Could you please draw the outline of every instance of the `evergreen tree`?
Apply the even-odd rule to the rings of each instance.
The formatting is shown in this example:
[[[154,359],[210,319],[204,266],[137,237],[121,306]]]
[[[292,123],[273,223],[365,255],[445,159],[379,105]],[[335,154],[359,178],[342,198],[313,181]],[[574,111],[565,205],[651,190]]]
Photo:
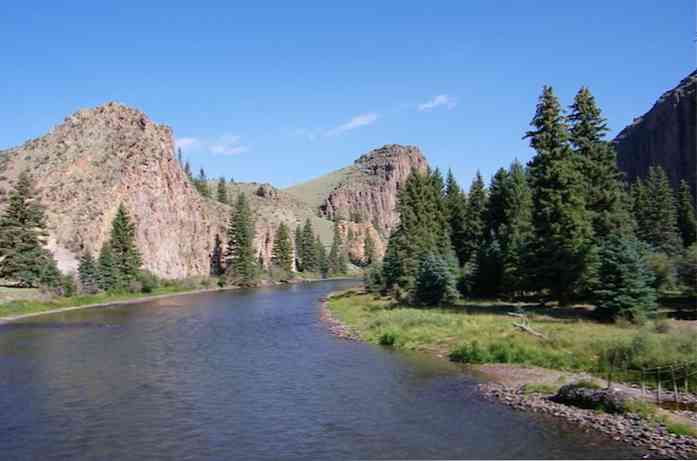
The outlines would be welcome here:
[[[272,252],[272,261],[274,265],[287,272],[291,272],[293,265],[292,245],[290,239],[289,230],[285,223],[280,223],[275,234]]]
[[[686,295],[691,296],[697,296],[697,243],[693,243],[689,248],[687,248],[684,255],[679,262],[677,269],[678,278],[685,289]]]
[[[304,271],[303,270],[302,261],[302,252],[303,244],[302,229],[300,225],[298,225],[295,230],[294,239],[294,250],[296,270],[300,272]]]
[[[218,233],[214,238],[214,243],[210,258],[210,275],[217,277],[223,275],[224,271],[223,266],[223,253],[222,242]]]
[[[209,197],[211,196],[207,178],[206,174],[203,168],[200,168],[199,174],[194,184],[199,193],[205,197]]]
[[[503,278],[503,260],[500,246],[497,240],[495,239],[485,241],[478,250],[475,258],[475,262],[472,273],[471,291],[478,296],[495,296],[501,291]]]
[[[348,270],[348,263],[344,246],[338,222],[335,221],[332,245],[329,254],[328,259],[329,273],[332,275],[345,274]]]
[[[366,232],[366,236],[364,240],[364,265],[371,265],[377,262],[375,243],[370,233],[371,232]]]
[[[585,198],[585,182],[578,170],[578,163],[568,144],[568,134],[559,103],[551,88],[546,85],[531,124],[534,129],[526,134],[536,152],[529,166],[533,203],[534,238],[531,243],[533,260],[529,264],[533,285],[539,289],[549,289],[552,296],[562,304],[566,304],[580,283],[585,270],[586,256],[592,243],[592,233],[591,220],[586,209]]]
[[[254,250],[255,228],[253,217],[245,194],[242,191],[237,197],[237,202],[232,212],[227,231],[226,272],[227,277],[234,281],[239,283],[248,284],[254,281],[256,277],[257,267],[257,262]]]
[[[614,234],[605,241],[600,251],[600,268],[599,272],[600,288],[595,291],[598,307],[611,318],[623,317],[637,321],[643,320],[656,309],[656,294],[653,286],[653,277],[646,262],[646,251],[641,243],[635,238]]]
[[[413,171],[399,192],[397,208],[401,219],[389,239],[383,269],[387,288],[392,288],[396,282],[403,288],[413,289],[416,275],[421,259],[429,255],[442,256],[448,258],[453,255],[449,234],[449,228],[442,188],[430,175]]]
[[[56,262],[50,252],[44,248],[47,236],[45,213],[34,189],[32,180],[26,171],[19,175],[14,188],[8,195],[7,205],[0,217],[0,278],[8,279],[16,282],[25,287],[32,287],[45,286],[56,287],[60,282],[60,273],[57,268]]]
[[[457,299],[456,280],[455,274],[456,270],[454,256],[448,258],[437,255],[427,255],[421,259],[415,278],[414,301],[418,304],[429,306],[434,306],[451,304]]]
[[[184,171],[188,178],[191,180],[193,179],[192,172],[189,160],[186,160],[185,164],[184,165]]]
[[[97,268],[95,261],[90,251],[86,250],[82,255],[79,261],[78,271],[80,286],[80,292],[89,294],[93,294],[97,292],[99,288],[98,284],[99,280]]]
[[[633,218],[636,226],[636,234],[639,239],[643,241],[647,241],[649,237],[649,219],[648,217],[649,203],[647,187],[641,178],[637,177],[635,181],[631,184],[629,193]]]
[[[464,247],[457,252],[463,254],[463,261],[469,261],[476,255],[477,251],[484,241],[486,236],[486,228],[488,212],[488,201],[487,192],[481,175],[478,170],[472,183],[468,194],[465,212],[465,232]]]
[[[180,166],[183,166],[183,159],[182,152],[181,148],[178,148],[177,151],[177,160]]]
[[[106,291],[110,291],[115,287],[116,281],[114,266],[110,242],[106,241],[103,245],[99,254],[97,264],[98,282],[97,284],[100,289]]]
[[[649,167],[646,183],[646,192],[647,208],[644,215],[645,225],[642,235],[645,241],[658,251],[663,252],[670,256],[678,255],[682,249],[682,244],[677,225],[677,212],[674,194],[665,171],[659,166]]]
[[[309,217],[306,221],[302,231],[301,250],[301,255],[303,270],[307,272],[319,272],[319,264],[317,251],[317,247],[315,244],[315,234]]]
[[[605,138],[608,131],[607,124],[590,91],[583,86],[577,94],[570,108],[571,112],[568,118],[570,122],[569,139],[575,151],[580,170],[585,180],[585,204],[591,218],[595,244],[599,245],[611,233],[618,231],[628,235],[632,230],[627,209],[624,203],[626,199],[624,194],[623,175],[617,165],[616,154],[611,144]]]
[[[110,248],[113,267],[114,283],[114,289],[121,290],[129,289],[131,282],[135,281],[139,275],[142,262],[141,256],[135,244],[135,227],[130,218],[123,205],[121,204],[118,209],[112,224],[110,239]]]
[[[491,180],[489,188],[489,199],[487,213],[486,230],[484,234],[486,240],[499,239],[506,230],[506,194],[509,187],[510,175],[508,171],[503,168],[499,168]]]
[[[225,204],[229,204],[229,200],[227,191],[227,187],[225,178],[221,176],[219,179],[217,186],[217,194],[216,199],[221,203]]]
[[[466,245],[466,214],[467,203],[466,198],[455,178],[451,170],[449,170],[446,181],[445,190],[445,207],[447,211],[447,215],[449,227],[450,238],[460,266],[462,266],[467,262]]]
[[[328,275],[330,270],[329,265],[329,261],[326,249],[320,240],[319,236],[317,235],[315,243],[317,249],[318,263],[318,267],[322,278],[326,278]]]
[[[694,201],[687,181],[682,180],[678,192],[678,226],[682,239],[684,247],[688,248],[697,241],[697,214],[694,207]]]

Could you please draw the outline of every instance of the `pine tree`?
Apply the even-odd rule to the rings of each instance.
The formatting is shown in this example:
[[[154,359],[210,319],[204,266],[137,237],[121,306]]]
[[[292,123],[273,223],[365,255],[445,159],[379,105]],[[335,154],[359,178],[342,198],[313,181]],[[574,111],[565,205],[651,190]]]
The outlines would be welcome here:
[[[98,287],[102,290],[109,291],[115,288],[116,280],[112,252],[110,242],[106,241],[103,245],[100,251],[97,263]]]
[[[315,244],[315,234],[310,220],[308,217],[302,230],[301,243],[301,257],[303,270],[307,272],[319,272],[319,264],[317,251],[317,247]]]
[[[656,310],[656,294],[653,286],[653,276],[646,263],[646,251],[641,243],[635,238],[614,234],[605,241],[600,251],[599,289],[595,291],[596,299],[599,309],[610,317],[624,317],[631,320],[640,321]]]
[[[646,183],[646,193],[647,207],[644,218],[646,222],[642,234],[643,239],[656,250],[671,256],[679,254],[682,249],[682,244],[677,225],[677,212],[674,194],[665,171],[659,166],[649,167]]]
[[[285,271],[291,273],[293,265],[292,246],[289,233],[289,230],[285,223],[280,223],[275,233],[272,254],[272,261],[275,266]]]
[[[455,274],[456,270],[454,257],[448,258],[442,256],[432,255],[428,255],[421,259],[415,278],[414,301],[418,304],[429,306],[447,305],[453,303],[457,298],[456,281]]]
[[[9,279],[25,287],[49,286],[54,287],[60,283],[60,273],[57,268],[56,262],[50,252],[44,248],[47,236],[45,213],[34,189],[31,177],[26,171],[19,175],[14,188],[9,194],[7,204],[0,218],[0,278]]]
[[[648,216],[649,206],[648,193],[646,185],[638,176],[635,181],[631,184],[629,192],[632,213],[636,227],[636,235],[641,240],[646,242],[649,237],[649,220]]]
[[[466,198],[455,178],[451,170],[448,171],[445,188],[445,207],[447,211],[447,215],[449,227],[450,238],[460,266],[462,266],[467,262],[466,245],[466,214],[467,203]]]
[[[180,166],[183,166],[183,159],[182,152],[181,148],[178,148],[177,151],[177,160]]]
[[[682,239],[684,248],[689,248],[693,243],[697,242],[697,214],[694,207],[694,200],[691,193],[689,185],[686,180],[682,180],[678,192],[678,226]]]
[[[227,232],[226,275],[234,282],[246,284],[252,283],[256,279],[257,263],[254,252],[255,227],[251,211],[245,194],[242,192],[238,195],[236,204],[231,214]]]
[[[366,235],[364,241],[364,252],[363,250],[364,256],[363,261],[365,265],[371,265],[377,262],[375,242],[371,236],[370,232],[366,232]]]
[[[339,227],[339,223],[335,221],[334,230],[332,243],[328,258],[328,262],[329,274],[334,275],[345,274],[348,270],[348,263],[341,233]]]
[[[221,176],[219,179],[217,186],[217,195],[216,197],[218,202],[225,204],[229,204],[229,200],[227,191],[227,187],[225,178]]]
[[[315,244],[318,257],[318,268],[322,278],[326,278],[329,273],[329,261],[326,249],[320,240],[319,236],[316,236]]]
[[[222,242],[220,238],[219,234],[215,234],[213,247],[210,258],[210,275],[216,277],[220,276],[224,273],[223,264],[223,253]]]
[[[203,168],[200,168],[199,174],[194,184],[197,189],[201,195],[205,197],[209,197],[211,196],[207,178],[206,174]]]
[[[486,227],[488,212],[488,201],[487,192],[481,175],[478,170],[472,183],[468,194],[465,215],[465,231],[464,248],[460,251],[463,256],[463,261],[468,261],[476,255],[477,251],[484,241],[486,236]]]
[[[98,274],[95,261],[90,251],[86,250],[82,255],[79,261],[78,271],[80,286],[80,292],[89,294],[93,294],[97,292],[99,288],[98,285]]]
[[[536,154],[529,165],[530,179],[533,198],[533,215],[534,237],[531,246],[533,260],[529,262],[533,285],[539,289],[549,289],[552,296],[562,304],[566,304],[580,283],[585,269],[586,255],[591,245],[592,230],[590,217],[586,209],[585,198],[585,182],[578,170],[578,164],[568,144],[568,134],[559,103],[551,88],[545,86],[532,122],[533,130],[528,132],[525,137],[530,139]]]
[[[125,290],[129,289],[131,282],[135,281],[139,275],[142,262],[141,256],[136,246],[135,239],[135,227],[130,218],[123,205],[120,205],[112,224],[110,239],[110,246],[114,278],[114,289],[121,290]]]
[[[590,91],[583,86],[577,94],[570,108],[571,112],[568,118],[570,122],[569,139],[579,162],[579,167],[585,181],[585,203],[591,217],[595,244],[599,245],[611,233],[618,231],[628,235],[631,231],[629,215],[624,203],[625,199],[622,173],[617,166],[616,154],[613,147],[605,138],[608,131],[607,124]]]
[[[186,160],[185,164],[184,165],[184,171],[187,176],[189,180],[192,180],[193,179],[191,167],[189,160]]]
[[[300,225],[298,225],[295,230],[294,237],[294,250],[296,270],[299,272],[303,272],[302,259],[302,246],[303,248],[302,241],[303,241],[302,236],[302,229]]]

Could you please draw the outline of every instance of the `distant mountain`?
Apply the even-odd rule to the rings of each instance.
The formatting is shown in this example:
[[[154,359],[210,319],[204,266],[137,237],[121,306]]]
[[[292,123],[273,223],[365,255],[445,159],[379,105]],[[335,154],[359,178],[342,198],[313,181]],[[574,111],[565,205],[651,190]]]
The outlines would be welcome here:
[[[650,166],[659,165],[665,169],[674,187],[678,185],[681,179],[686,179],[691,186],[693,195],[697,195],[697,69],[672,89],[663,94],[649,111],[619,133],[614,141],[618,156],[618,164],[631,181],[637,177],[645,177]]]
[[[174,157],[174,137],[169,127],[154,123],[142,112],[117,103],[109,103],[102,106],[78,111],[48,133],[21,146],[0,152],[0,209],[4,204],[6,194],[21,171],[28,170],[34,177],[41,200],[47,209],[49,245],[63,271],[76,270],[78,256],[86,249],[96,254],[109,236],[111,221],[122,202],[137,224],[137,244],[143,255],[145,268],[162,277],[178,278],[208,274],[213,240],[216,233],[223,237],[232,208],[199,195]],[[394,208],[397,189],[412,168],[425,169],[426,163],[417,148],[386,145],[361,157],[350,167],[284,191],[267,184],[249,183],[230,183],[227,188],[232,200],[243,190],[248,196],[255,215],[257,256],[266,264],[270,263],[274,232],[280,222],[285,222],[292,230],[309,218],[326,247],[331,244],[333,221],[337,216],[353,217],[356,222],[342,221],[340,231],[348,242],[350,257],[357,262],[363,257],[363,243],[368,233],[376,242],[376,251],[380,256],[384,251],[386,235],[396,219]]]

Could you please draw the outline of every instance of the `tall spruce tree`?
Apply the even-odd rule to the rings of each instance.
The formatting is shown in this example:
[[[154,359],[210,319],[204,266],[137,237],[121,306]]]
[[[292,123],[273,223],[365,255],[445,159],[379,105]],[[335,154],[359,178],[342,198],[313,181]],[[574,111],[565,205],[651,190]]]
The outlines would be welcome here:
[[[623,174],[617,166],[616,154],[613,147],[605,138],[608,131],[607,123],[589,90],[584,87],[579,90],[570,109],[571,113],[568,118],[570,123],[569,140],[576,154],[581,174],[585,180],[585,201],[592,223],[595,244],[599,245],[610,233],[619,232],[629,236],[632,230],[629,217],[629,211],[625,205],[626,198],[624,193]]]
[[[222,242],[220,236],[216,232],[214,239],[213,247],[210,258],[210,275],[216,277],[222,276],[224,272],[223,263],[223,251]]]
[[[315,244],[315,233],[310,219],[308,218],[305,223],[302,231],[301,246],[301,255],[303,270],[307,272],[319,272],[319,264],[317,251],[317,247]]]
[[[384,276],[387,288],[391,288],[398,283],[402,288],[413,289],[416,275],[421,259],[429,255],[442,256],[446,259],[455,256],[450,242],[448,221],[445,207],[442,186],[428,174],[422,174],[413,170],[404,185],[399,191],[397,208],[400,220],[389,239],[383,266]]]
[[[472,182],[467,198],[465,214],[465,231],[464,248],[456,252],[462,254],[465,262],[471,260],[476,254],[478,250],[485,240],[488,211],[488,198],[486,188],[480,172],[478,170]]]
[[[178,148],[177,151],[177,160],[180,166],[183,166],[183,159],[182,152],[181,148]]]
[[[671,256],[679,254],[683,248],[677,225],[677,212],[675,198],[668,177],[661,166],[653,166],[649,168],[645,184],[646,188],[646,194],[647,208],[644,215],[645,227],[641,233],[644,240],[656,250]]]
[[[189,180],[193,180],[192,172],[191,167],[189,160],[186,160],[185,164],[184,165],[184,171],[187,176]]]
[[[548,289],[553,298],[564,304],[568,303],[581,282],[585,270],[586,256],[592,244],[592,233],[591,220],[585,205],[585,182],[578,169],[578,163],[568,143],[568,133],[559,102],[550,86],[545,86],[531,124],[534,129],[525,134],[536,153],[529,166],[533,203],[533,214],[534,238],[531,244],[533,260],[529,263],[533,285],[538,289]]]
[[[294,237],[294,250],[296,270],[301,273],[304,270],[302,264],[302,254],[303,244],[302,227],[299,225],[297,225],[295,230]]]
[[[348,265],[347,258],[338,222],[335,222],[334,226],[334,230],[332,243],[328,258],[328,263],[329,273],[332,275],[345,274],[348,270]]]
[[[210,197],[211,195],[209,187],[208,182],[207,176],[204,169],[200,168],[198,177],[196,179],[194,184],[199,193],[205,197]]]
[[[116,282],[113,257],[112,254],[111,245],[109,241],[108,241],[103,244],[99,254],[97,264],[98,282],[98,286],[101,290],[108,291],[114,289]]]
[[[694,202],[689,185],[686,180],[682,180],[678,192],[677,204],[678,212],[678,227],[684,247],[688,248],[697,241],[697,214],[694,206]]]
[[[96,293],[99,289],[99,278],[96,263],[90,251],[89,250],[85,250],[80,258],[78,267],[79,287],[81,293],[92,294]]]
[[[255,280],[257,272],[257,262],[254,251],[255,226],[252,214],[245,194],[242,192],[237,196],[237,200],[229,221],[227,233],[226,266],[226,276],[235,283],[249,284]]]
[[[629,194],[632,213],[635,225],[635,232],[637,237],[643,241],[647,241],[649,233],[648,229],[649,225],[648,212],[649,208],[648,191],[645,183],[641,178],[637,177],[635,181],[631,185],[629,189]]]
[[[317,253],[318,261],[318,269],[322,278],[326,278],[330,272],[329,263],[329,259],[324,245],[320,240],[319,236],[316,236],[315,244]]]
[[[272,261],[274,265],[284,271],[288,272],[292,272],[293,263],[292,246],[288,226],[284,223],[280,223],[275,233],[272,254]]]
[[[225,178],[221,176],[218,181],[217,185],[217,189],[216,198],[218,202],[225,204],[229,204],[229,200],[227,191],[227,187]]]
[[[118,209],[113,221],[110,238],[110,243],[111,257],[113,266],[114,284],[113,288],[119,290],[126,290],[130,288],[130,284],[137,279],[142,263],[142,259],[135,242],[135,234],[136,230],[135,226],[122,203]]]
[[[467,262],[466,245],[466,214],[467,203],[466,198],[455,178],[451,170],[448,171],[445,187],[445,202],[451,242],[460,266],[462,266]]]
[[[57,268],[56,262],[50,252],[44,248],[48,234],[46,228],[46,221],[44,209],[40,202],[34,189],[32,180],[27,172],[22,172],[18,177],[13,190],[8,195],[7,204],[0,218],[0,278],[11,280],[23,287],[34,287],[43,286],[56,287],[60,281],[60,273]]]

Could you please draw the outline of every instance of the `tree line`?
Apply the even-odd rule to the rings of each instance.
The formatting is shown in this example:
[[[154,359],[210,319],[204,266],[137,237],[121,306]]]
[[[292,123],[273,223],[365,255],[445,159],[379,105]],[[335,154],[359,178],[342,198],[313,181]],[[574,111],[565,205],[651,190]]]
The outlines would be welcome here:
[[[637,180],[629,188],[617,166],[614,149],[606,137],[608,125],[588,88],[580,89],[566,114],[551,87],[545,87],[537,105],[530,129],[525,135],[536,153],[526,167],[516,160],[509,168],[498,169],[487,187],[478,172],[467,193],[463,192],[450,170],[445,180],[437,169],[424,174],[413,172],[399,192],[397,209],[401,220],[390,236],[383,264],[368,273],[368,285],[413,303],[427,305],[449,303],[460,297],[502,296],[507,297],[534,296],[563,305],[580,300],[595,302],[608,316],[640,320],[655,311],[657,290],[672,284],[688,290],[697,286],[697,219],[689,187],[684,182],[676,193],[672,191],[666,173],[659,167],[653,167],[645,180]]]

